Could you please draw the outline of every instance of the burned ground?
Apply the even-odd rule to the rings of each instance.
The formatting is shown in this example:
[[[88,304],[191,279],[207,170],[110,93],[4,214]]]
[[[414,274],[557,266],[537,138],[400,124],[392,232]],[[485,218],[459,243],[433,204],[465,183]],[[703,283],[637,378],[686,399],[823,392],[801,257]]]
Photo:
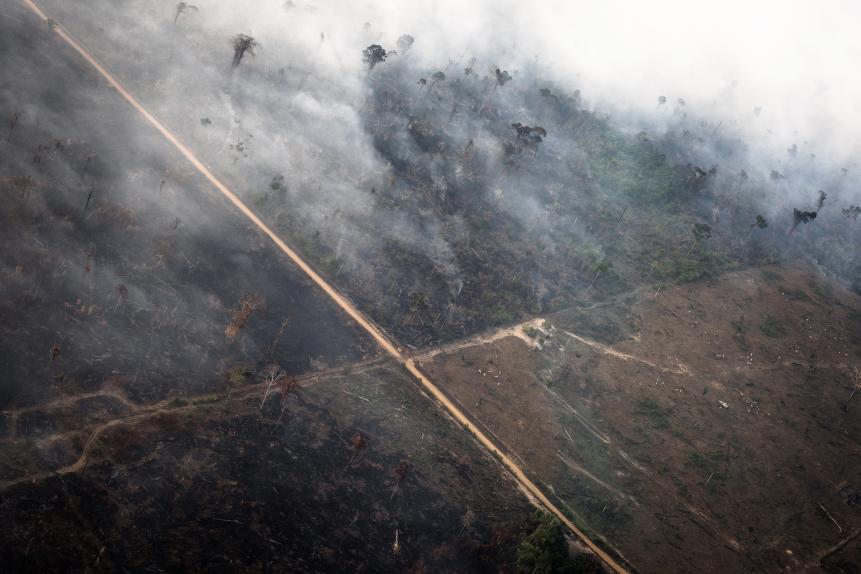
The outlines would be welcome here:
[[[275,389],[260,407],[266,384],[246,385],[228,392],[175,399],[152,408],[135,408],[126,413],[112,413],[113,424],[96,426],[83,422],[86,433],[102,430],[87,447],[86,462],[77,471],[53,474],[31,484],[30,480],[3,489],[0,519],[4,524],[3,562],[10,571],[31,572],[82,570],[205,570],[318,572],[323,571],[513,571],[516,544],[531,523],[532,507],[513,481],[455,423],[435,411],[397,366],[380,364],[331,373],[301,377],[289,394]],[[38,432],[27,429],[28,446],[61,442],[76,431],[65,429]],[[80,416],[88,408],[82,400],[74,405]],[[57,417],[57,409],[45,408],[42,414]],[[396,471],[405,462],[402,479]],[[397,531],[399,548],[393,551]]]
[[[0,96],[7,102],[30,100],[4,150],[1,185],[4,198],[0,230],[4,244],[0,312],[3,333],[0,354],[4,374],[0,400],[3,407],[31,404],[73,391],[93,391],[110,376],[119,376],[133,401],[156,401],[171,393],[205,392],[226,384],[231,368],[241,364],[250,375],[273,362],[295,375],[321,365],[333,366],[360,360],[378,352],[310,282],[208,188],[153,130],[128,113],[119,100],[45,31],[24,19],[23,8],[5,16],[4,52],[18,62],[26,54],[31,63],[28,75],[6,83]],[[250,296],[259,301],[236,334],[226,333],[237,308]]]
[[[132,114],[45,30],[36,27],[19,7],[3,16],[3,53],[29,60],[32,75],[5,83],[0,95],[7,102],[29,100],[2,159],[3,250],[0,439],[0,521],[3,525],[2,562],[9,572],[146,570],[153,569],[319,572],[337,568],[355,571],[514,571],[518,541],[535,526],[534,507],[502,468],[425,397],[398,366],[382,362],[376,347],[264,239],[212,193],[145,124]],[[66,79],[64,83],[45,83],[45,77]]]

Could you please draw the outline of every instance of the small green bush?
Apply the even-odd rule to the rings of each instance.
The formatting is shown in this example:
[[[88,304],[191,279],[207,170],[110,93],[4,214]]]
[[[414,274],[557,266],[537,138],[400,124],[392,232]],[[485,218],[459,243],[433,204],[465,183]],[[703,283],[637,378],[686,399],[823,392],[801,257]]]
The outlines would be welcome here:
[[[783,337],[786,333],[786,328],[780,320],[770,315],[766,314],[763,318],[759,326],[762,333],[769,337]]]

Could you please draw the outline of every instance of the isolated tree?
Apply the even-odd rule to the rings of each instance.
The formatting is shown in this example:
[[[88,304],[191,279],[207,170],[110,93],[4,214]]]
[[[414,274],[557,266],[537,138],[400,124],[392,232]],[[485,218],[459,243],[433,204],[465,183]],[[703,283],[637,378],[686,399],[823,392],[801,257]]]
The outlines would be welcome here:
[[[694,240],[687,252],[689,255],[694,248],[700,245],[711,237],[712,228],[708,224],[700,223],[695,223],[691,230]]]
[[[16,111],[11,117],[9,121],[9,132],[7,138],[7,143],[11,141],[12,134],[18,122],[19,118],[19,115]]]
[[[128,289],[126,285],[122,284],[117,284],[116,289],[118,294],[118,298],[117,303],[115,306],[114,311],[115,312],[124,299],[128,293]]]
[[[86,216],[86,212],[91,201],[92,196],[93,196],[95,191],[95,187],[91,187],[91,189],[88,194],[87,197],[83,211],[83,216],[85,217]]]
[[[368,66],[370,72],[378,64],[385,61],[387,57],[387,52],[383,47],[377,44],[372,44],[363,50],[363,60]]]
[[[280,425],[282,419],[288,405],[287,399],[298,387],[298,381],[293,377],[289,375],[286,375],[280,379],[280,388],[282,400],[282,407],[275,425]]]
[[[265,299],[259,294],[247,295],[241,298],[237,307],[231,311],[231,318],[230,322],[224,331],[226,337],[229,345],[233,342],[239,334],[240,330],[244,327],[252,313],[258,310],[265,308]]]
[[[194,12],[198,10],[198,6],[189,4],[183,1],[178,3],[176,7],[176,11],[174,21],[176,23],[180,15],[189,13],[190,12]]]
[[[474,74],[474,68],[476,61],[477,61],[475,57],[470,57],[464,69],[464,74],[467,76]]]
[[[765,229],[768,227],[768,223],[765,217],[760,214],[757,214],[754,221],[750,226],[751,229],[749,233],[748,239],[750,239],[756,229]]]
[[[33,158],[33,163],[36,165],[40,165],[44,155],[45,151],[47,151],[47,147],[42,145],[38,143],[36,152]]]
[[[664,96],[662,95],[658,97],[658,106],[662,106],[663,105],[667,102],[667,98]]]
[[[405,55],[413,45],[415,41],[414,37],[408,34],[404,34],[398,38],[396,44],[401,54]]]
[[[458,535],[459,536],[467,529],[472,527],[475,522],[476,518],[476,514],[472,509],[468,507],[465,513],[461,518],[461,523],[462,527]]]
[[[510,125],[516,132],[515,141],[513,145],[509,143],[505,144],[505,150],[507,155],[518,154],[526,149],[530,149],[534,152],[537,152],[537,147],[547,135],[546,130],[542,127],[538,126],[532,127],[517,122]]]
[[[263,382],[267,384],[260,406],[260,409],[262,409],[271,391],[272,386],[283,380],[286,376],[286,372],[281,369],[279,365],[275,364],[269,364],[263,369],[262,374],[264,378]],[[286,399],[286,397],[282,397],[282,399]]]
[[[494,70],[494,74],[496,79],[496,83],[494,88],[503,86],[513,78],[508,71],[502,70],[497,67]]]
[[[846,218],[850,218],[854,220],[858,219],[859,214],[861,214],[861,206],[851,205],[847,208],[842,209],[842,213]]]
[[[823,208],[827,195],[823,190],[819,190],[818,194],[817,207],[817,212]]]
[[[856,367],[852,374],[852,381],[853,387],[851,392],[846,402],[843,406],[843,410],[846,411],[852,399],[861,387],[861,368]],[[854,496],[858,499],[861,499],[861,495],[857,494]]]
[[[814,220],[817,216],[817,212],[803,211],[794,208],[794,215],[793,224],[789,231],[789,234],[792,234],[798,226],[800,224],[806,224]]]
[[[421,78],[417,81],[417,85],[423,87],[427,85],[427,81],[425,78]]]
[[[433,86],[440,82],[444,81],[446,78],[445,74],[441,71],[436,71],[432,76],[433,81],[429,89],[429,92],[433,87]]]
[[[404,461],[401,461],[395,470],[395,475],[397,479],[396,484],[391,495],[390,499],[393,498],[400,484],[406,476],[409,466],[408,462]]]
[[[367,437],[363,433],[359,432],[351,436],[350,443],[354,451],[352,456],[347,466],[349,468],[360,451],[364,450],[367,446]]]
[[[414,320],[428,310],[430,306],[430,301],[427,295],[418,291],[411,291],[408,296],[409,300],[409,313],[410,313],[405,322],[407,324],[412,324]]]
[[[711,236],[711,227],[707,224],[697,223],[692,226],[692,233],[696,241],[700,243],[710,238]]]
[[[232,40],[234,51],[234,55],[232,64],[235,69],[240,64],[246,53],[250,53],[252,56],[255,55],[254,49],[259,47],[259,42],[249,35],[239,33]]]

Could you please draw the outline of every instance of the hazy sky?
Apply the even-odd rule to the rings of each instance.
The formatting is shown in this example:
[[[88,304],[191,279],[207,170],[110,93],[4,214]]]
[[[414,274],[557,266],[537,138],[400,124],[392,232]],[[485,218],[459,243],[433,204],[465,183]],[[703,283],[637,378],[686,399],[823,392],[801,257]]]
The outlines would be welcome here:
[[[759,1],[729,0],[718,2],[670,0],[511,1],[413,0],[406,2],[325,2],[321,0],[294,0],[295,8],[284,13],[279,0],[274,1],[281,13],[273,20],[259,12],[248,14],[261,27],[298,18],[317,23],[290,31],[317,42],[319,28],[328,30],[335,46],[344,39],[344,49],[353,49],[358,21],[373,24],[367,34],[390,49],[401,32],[416,36],[415,57],[439,64],[473,54],[504,59],[499,50],[506,50],[509,61],[498,64],[515,68],[519,57],[523,61],[539,58],[562,84],[582,88],[587,100],[597,105],[661,113],[656,106],[657,97],[664,94],[672,104],[680,96],[698,111],[708,111],[729,122],[738,121],[748,133],[780,148],[807,139],[816,145],[819,154],[838,153],[848,160],[861,149],[861,80],[855,70],[861,58],[861,37],[856,29],[861,21],[861,1]],[[754,118],[753,107],[763,108],[758,120]]]

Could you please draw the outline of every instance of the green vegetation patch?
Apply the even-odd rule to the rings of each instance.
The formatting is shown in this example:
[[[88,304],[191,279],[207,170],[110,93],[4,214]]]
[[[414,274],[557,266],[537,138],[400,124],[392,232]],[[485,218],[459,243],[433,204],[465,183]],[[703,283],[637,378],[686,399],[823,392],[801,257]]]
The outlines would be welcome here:
[[[759,327],[762,333],[769,337],[777,338],[786,335],[786,328],[782,322],[772,315],[767,314],[764,315]]]
[[[658,402],[651,398],[644,398],[639,401],[636,413],[640,415],[646,416],[654,427],[662,430],[666,430],[670,428],[670,423],[669,419],[672,409],[667,407],[662,407]]]
[[[603,571],[595,561],[586,555],[579,555],[573,558],[569,555],[568,546],[561,523],[552,515],[538,511],[535,517],[538,522],[538,526],[518,544],[516,564],[518,572],[525,574],[597,574]]]

